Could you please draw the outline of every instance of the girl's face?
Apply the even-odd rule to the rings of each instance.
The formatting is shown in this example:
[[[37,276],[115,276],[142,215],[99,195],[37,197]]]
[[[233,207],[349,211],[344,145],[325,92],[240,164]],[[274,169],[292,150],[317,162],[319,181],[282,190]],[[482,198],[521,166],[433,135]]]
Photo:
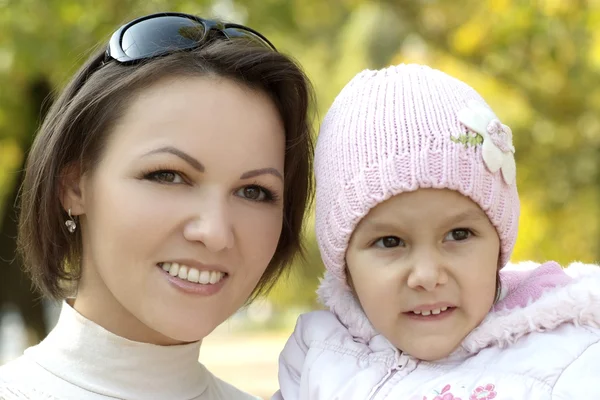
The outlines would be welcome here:
[[[282,230],[285,132],[277,110],[267,96],[228,80],[212,77],[189,77],[162,81],[138,94],[110,136],[102,159],[93,171],[67,187],[63,202],[79,219],[83,242],[82,276],[74,306],[82,314],[113,332],[133,340],[161,344],[171,344],[199,340],[239,309],[250,295],[274,255]]]
[[[496,230],[480,207],[468,198],[454,191],[442,189],[421,189],[414,192],[400,194],[378,205],[359,223],[351,238],[346,258],[351,283],[362,306],[372,325],[399,349],[416,358],[431,361],[447,357],[483,319],[490,310],[494,302],[500,243]]]

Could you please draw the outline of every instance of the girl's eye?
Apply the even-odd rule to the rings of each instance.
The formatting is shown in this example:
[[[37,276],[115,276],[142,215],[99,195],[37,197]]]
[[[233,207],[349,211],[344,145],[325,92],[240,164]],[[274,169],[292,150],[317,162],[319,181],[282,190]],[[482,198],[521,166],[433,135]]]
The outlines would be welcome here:
[[[236,193],[237,196],[253,201],[260,202],[273,201],[274,197],[270,191],[257,185],[249,185],[251,186],[246,186],[239,189]]]
[[[473,235],[472,231],[468,229],[462,228],[458,229],[455,229],[449,232],[445,238],[446,241],[463,241],[467,239]]]
[[[181,175],[175,171],[165,170],[161,170],[159,171],[153,172],[146,175],[145,178],[146,179],[160,183],[165,184],[177,184],[185,182]]]
[[[386,236],[377,240],[374,244],[375,247],[384,248],[393,248],[401,246],[405,245],[404,244],[403,240],[395,236]]]

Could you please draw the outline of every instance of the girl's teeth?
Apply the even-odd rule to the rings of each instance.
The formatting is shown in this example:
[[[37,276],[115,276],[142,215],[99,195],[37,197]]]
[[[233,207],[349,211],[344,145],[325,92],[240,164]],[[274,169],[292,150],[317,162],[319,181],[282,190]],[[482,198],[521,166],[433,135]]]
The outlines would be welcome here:
[[[413,311],[414,314],[419,315],[428,316],[433,314],[434,315],[438,315],[442,312],[446,311],[449,308],[447,307],[448,306],[437,309],[428,310],[418,311]]]
[[[217,271],[199,271],[199,270],[175,263],[159,263],[159,265],[163,270],[167,272],[172,276],[195,283],[204,284],[216,284],[224,277],[224,273]]]

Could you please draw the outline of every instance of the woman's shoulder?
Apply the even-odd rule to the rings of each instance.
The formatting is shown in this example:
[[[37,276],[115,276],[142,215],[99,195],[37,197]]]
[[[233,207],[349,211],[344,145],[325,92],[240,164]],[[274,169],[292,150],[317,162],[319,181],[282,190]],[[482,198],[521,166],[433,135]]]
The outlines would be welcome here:
[[[54,375],[29,358],[26,350],[26,354],[1,366],[0,367],[0,400],[23,400],[27,399],[36,400],[45,400],[86,399],[89,397],[82,396],[81,390],[75,387],[71,387],[58,377]]]
[[[25,379],[26,379],[27,375],[31,373],[33,365],[25,356],[22,356],[5,364],[0,366],[0,390],[5,388],[9,385],[13,385]]]
[[[0,381],[0,400],[59,400],[59,398],[54,397],[50,395],[38,392],[34,389],[30,388],[21,387],[17,385],[6,382]]]
[[[58,400],[58,398],[52,396],[41,392],[35,389],[35,383],[37,375],[35,366],[23,356],[0,367],[0,400]]]

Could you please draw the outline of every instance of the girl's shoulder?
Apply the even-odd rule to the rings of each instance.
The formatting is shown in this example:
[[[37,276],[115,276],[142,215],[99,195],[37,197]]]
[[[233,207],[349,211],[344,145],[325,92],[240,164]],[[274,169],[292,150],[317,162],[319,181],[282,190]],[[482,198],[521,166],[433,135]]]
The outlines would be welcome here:
[[[468,335],[461,346],[471,354],[489,346],[508,347],[520,341],[523,337],[533,333],[564,332],[557,336],[557,340],[563,335],[572,335],[574,331],[590,336],[590,344],[600,337],[600,267],[588,264],[575,263],[563,268],[556,263],[551,262],[535,266],[530,263],[522,265],[513,265],[501,272],[502,292],[501,299],[480,325]],[[557,330],[565,324],[573,328]]]
[[[600,369],[600,290],[600,267],[593,265],[576,263],[564,268],[553,262],[541,264],[528,262],[510,265],[501,272],[502,294],[500,300],[477,328],[470,333],[453,356],[456,364],[447,374],[472,378],[474,384],[480,378],[496,387],[498,393],[511,393],[516,398],[542,398],[542,393],[549,398],[598,398],[585,393],[589,385],[595,384],[595,375]],[[535,393],[524,394],[529,387],[536,387]]]
[[[600,266],[592,264],[574,263],[564,267],[555,262],[551,261],[541,264],[536,264],[529,262],[509,265],[500,272],[501,288],[500,298],[493,308],[492,313],[506,314],[511,312],[518,313],[523,313],[524,311],[535,312],[548,308],[560,307],[567,312],[577,303],[578,310],[591,313],[592,323],[600,324],[600,315],[593,306],[600,304],[600,294],[596,289],[600,283]],[[575,300],[573,296],[579,297]]]
[[[456,372],[462,372],[461,377],[468,376],[476,378],[485,376],[486,380],[510,394],[513,389],[532,387],[537,387],[535,396],[531,393],[527,396],[514,398],[543,398],[539,393],[547,393],[549,398],[565,399],[569,398],[600,398],[600,388],[597,384],[597,374],[600,369],[600,328],[570,324],[563,324],[551,330],[531,332],[518,338],[510,339],[511,332],[507,330],[504,343],[512,343],[499,346],[490,346],[465,359]],[[596,391],[593,397],[589,391]]]

